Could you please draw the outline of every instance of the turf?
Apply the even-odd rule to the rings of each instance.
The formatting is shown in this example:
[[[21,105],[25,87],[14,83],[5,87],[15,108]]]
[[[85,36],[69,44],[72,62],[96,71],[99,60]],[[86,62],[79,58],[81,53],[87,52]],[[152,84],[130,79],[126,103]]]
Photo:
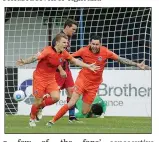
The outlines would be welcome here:
[[[149,117],[113,117],[97,118],[89,118],[79,119],[84,122],[82,123],[68,123],[68,117],[64,117],[62,118],[58,121],[50,128],[47,127],[46,124],[51,118],[52,117],[44,116],[43,119],[39,122],[38,122],[36,127],[34,128],[30,128],[28,124],[29,117],[27,116],[18,116],[8,115],[6,116],[5,117],[5,133],[54,133],[84,133],[107,133],[108,134],[113,133],[111,134],[118,133],[136,133],[151,133],[152,131],[151,118]]]

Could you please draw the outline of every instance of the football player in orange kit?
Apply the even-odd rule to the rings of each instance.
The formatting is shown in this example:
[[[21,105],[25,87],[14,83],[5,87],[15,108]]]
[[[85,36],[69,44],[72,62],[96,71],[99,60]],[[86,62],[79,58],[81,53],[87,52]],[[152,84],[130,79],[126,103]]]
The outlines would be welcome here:
[[[66,90],[67,98],[67,103],[68,103],[72,95],[73,91],[74,82],[71,71],[69,66],[69,62],[66,60],[64,60],[61,64],[61,68],[60,65],[56,71],[55,78],[57,83],[61,90],[65,89]],[[68,52],[70,52],[71,46],[71,39],[72,37],[75,33],[77,29],[78,24],[77,23],[75,20],[69,18],[69,19],[66,20],[64,24],[64,29],[59,32],[62,33],[68,36],[68,44],[66,48],[65,46],[65,50]],[[76,120],[75,113],[75,106],[74,106],[69,109],[69,122],[79,122],[77,118]],[[37,120],[38,122],[41,118],[42,120],[42,112],[43,108],[41,108],[38,113],[37,116]],[[52,46],[55,46],[56,42],[55,41],[55,37],[52,41]],[[45,99],[47,96],[47,95],[43,98]]]
[[[63,49],[67,46],[68,42],[68,38],[65,34],[59,33],[61,34],[57,34],[55,39],[56,43],[55,47],[51,46],[47,46],[40,52],[39,52],[35,55],[25,60],[21,59],[17,61],[17,65],[23,65],[32,63],[38,60],[38,63],[36,68],[33,74],[33,95],[35,98],[34,104],[32,105],[31,110],[29,125],[32,127],[36,127],[35,119],[36,121],[36,116],[38,112],[39,108],[54,104],[55,103],[60,99],[60,96],[59,87],[56,82],[55,75],[57,69],[60,64],[66,59],[70,61],[76,65],[86,68],[88,68],[93,71],[97,70],[100,68],[97,66],[95,66],[95,63],[89,65],[73,57],[65,50]],[[43,95],[48,94],[51,96],[43,100]]]
[[[112,59],[124,64],[138,67],[143,70],[149,68],[149,67],[142,62],[141,63],[137,63],[132,61],[131,60],[120,57],[116,54],[108,49],[108,48],[101,45],[101,38],[98,36],[96,35],[91,38],[90,43],[89,45],[80,49],[71,56],[77,57],[81,57],[83,60],[83,62],[90,64],[96,62],[96,65],[100,66],[100,68],[97,72],[93,72],[89,70],[86,68],[84,68],[80,71],[78,76],[75,82],[74,91],[72,95],[71,100],[60,109],[57,113],[52,120],[47,123],[47,126],[51,126],[52,125],[66,113],[68,109],[75,105],[80,96],[82,95],[83,105],[82,113],[85,114],[87,114],[90,110],[91,105],[94,100],[95,97],[98,90],[99,86],[102,82],[102,76],[104,68],[106,64],[106,60],[108,59]]]

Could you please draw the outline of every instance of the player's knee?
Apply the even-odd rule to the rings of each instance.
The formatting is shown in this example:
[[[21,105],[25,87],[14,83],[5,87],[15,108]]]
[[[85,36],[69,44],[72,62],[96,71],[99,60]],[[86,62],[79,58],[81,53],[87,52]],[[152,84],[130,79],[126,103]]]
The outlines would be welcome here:
[[[56,102],[58,102],[60,99],[60,93],[58,92],[54,92],[50,93],[51,98]]]
[[[56,96],[52,96],[52,99],[56,102],[58,102],[60,100],[60,96],[58,95]]]
[[[40,98],[35,98],[34,104],[35,106],[39,106],[42,102],[42,98],[38,99]]]

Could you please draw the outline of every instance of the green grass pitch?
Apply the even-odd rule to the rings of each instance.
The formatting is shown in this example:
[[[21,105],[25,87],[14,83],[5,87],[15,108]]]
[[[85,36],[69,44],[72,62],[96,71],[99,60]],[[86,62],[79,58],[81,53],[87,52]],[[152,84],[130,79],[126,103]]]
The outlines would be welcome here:
[[[50,128],[47,127],[46,124],[52,117],[46,116],[44,116],[42,120],[38,122],[36,127],[34,128],[30,128],[28,124],[29,116],[20,116],[12,115],[8,115],[6,116],[5,117],[5,134],[14,133],[61,133],[101,133],[108,134],[113,133],[111,134],[118,133],[147,133],[145,134],[153,132],[152,131],[151,118],[149,117],[111,117],[105,116],[105,118],[89,118],[79,119],[84,122],[82,123],[68,123],[68,117],[64,117],[62,118],[58,121]]]

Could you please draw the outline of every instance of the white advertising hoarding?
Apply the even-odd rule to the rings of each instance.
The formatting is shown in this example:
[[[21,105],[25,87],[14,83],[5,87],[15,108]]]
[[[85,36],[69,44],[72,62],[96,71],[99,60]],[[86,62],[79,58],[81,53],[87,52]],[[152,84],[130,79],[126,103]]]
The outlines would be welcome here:
[[[147,116],[145,117],[151,116],[151,71],[133,70],[104,70],[103,75],[103,83],[100,85],[99,90],[97,94],[107,103],[107,110],[105,114],[107,116]],[[34,70],[32,69],[18,69],[18,87],[25,91],[26,95],[27,95],[26,99],[18,104],[18,115],[28,115],[30,112],[31,106],[32,100],[33,102],[32,91],[32,74]],[[58,110],[66,103],[66,96],[65,91],[61,91],[60,100],[60,101],[55,104],[51,106],[47,106],[47,107],[43,109],[43,114],[46,115],[55,115]],[[77,69],[71,69],[72,74],[74,79],[75,80],[78,74],[79,70]]]

